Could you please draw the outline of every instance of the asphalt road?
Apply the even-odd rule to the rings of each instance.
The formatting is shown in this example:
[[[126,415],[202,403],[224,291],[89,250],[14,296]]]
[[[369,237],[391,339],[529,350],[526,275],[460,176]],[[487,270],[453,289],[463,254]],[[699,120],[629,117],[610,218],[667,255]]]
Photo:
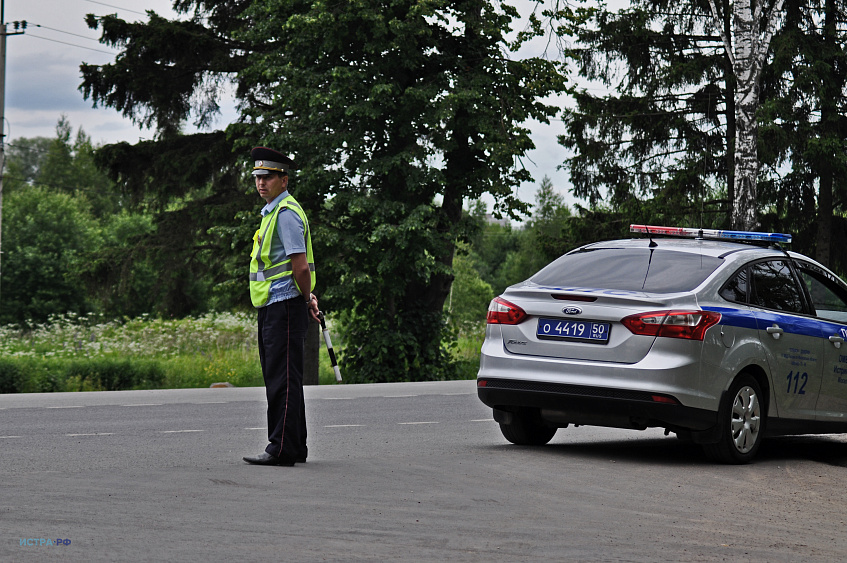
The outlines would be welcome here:
[[[652,430],[641,432],[583,427],[560,430],[548,447],[526,448],[509,445],[476,395],[474,381],[459,382],[312,387],[306,391],[310,457],[308,463],[291,468],[248,466],[240,457],[260,452],[265,444],[263,388],[215,389],[0,396],[0,561],[669,561],[842,561],[847,559],[847,438],[843,436],[776,439],[765,443],[757,463],[740,467],[711,465],[698,448]]]

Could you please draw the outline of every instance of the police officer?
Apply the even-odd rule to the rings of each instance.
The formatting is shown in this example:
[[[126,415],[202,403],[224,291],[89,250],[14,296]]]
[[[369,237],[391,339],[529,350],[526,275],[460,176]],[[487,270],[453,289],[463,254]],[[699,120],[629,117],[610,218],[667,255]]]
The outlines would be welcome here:
[[[258,345],[267,398],[268,445],[261,454],[242,458],[250,464],[292,466],[297,462],[304,463],[307,457],[305,409],[303,394],[304,346],[310,314],[317,322],[318,306],[316,297],[311,293],[315,286],[314,261],[308,220],[302,208],[288,192],[288,171],[295,166],[293,161],[279,152],[265,147],[256,147],[250,152],[254,163],[253,173],[258,194],[267,203],[261,211],[263,219],[254,236],[250,262],[250,293],[252,302],[258,313]]]

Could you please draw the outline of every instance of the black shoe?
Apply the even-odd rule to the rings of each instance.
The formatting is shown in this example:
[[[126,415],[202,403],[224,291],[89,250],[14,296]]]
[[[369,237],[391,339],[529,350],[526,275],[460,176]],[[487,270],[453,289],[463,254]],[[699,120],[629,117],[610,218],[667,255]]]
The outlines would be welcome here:
[[[292,466],[296,463],[292,459],[274,456],[265,452],[263,452],[257,456],[253,457],[244,456],[243,460],[251,464],[260,465]]]
[[[306,463],[307,459],[306,456],[298,456],[296,460],[297,463]]]

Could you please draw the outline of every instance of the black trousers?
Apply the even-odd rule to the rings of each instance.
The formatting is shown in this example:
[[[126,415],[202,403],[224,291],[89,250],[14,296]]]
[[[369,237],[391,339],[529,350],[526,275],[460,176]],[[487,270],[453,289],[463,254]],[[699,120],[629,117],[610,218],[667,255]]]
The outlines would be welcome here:
[[[272,455],[292,459],[303,459],[307,456],[305,408],[303,394],[304,351],[308,320],[307,306],[302,296],[288,300],[274,303],[258,309],[258,342],[260,359],[266,390],[267,401],[268,437],[269,443],[265,451]]]

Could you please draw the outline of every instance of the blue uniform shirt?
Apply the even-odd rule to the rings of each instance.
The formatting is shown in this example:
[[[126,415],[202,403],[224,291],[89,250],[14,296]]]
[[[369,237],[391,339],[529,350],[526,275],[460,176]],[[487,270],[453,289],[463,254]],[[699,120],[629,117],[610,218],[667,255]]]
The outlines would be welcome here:
[[[276,229],[277,236],[271,240],[270,259],[273,264],[280,262],[292,254],[305,253],[306,249],[304,224],[296,212],[290,209],[284,209],[278,214]],[[300,296],[300,292],[295,285],[293,276],[273,281],[270,288],[269,298],[266,305]],[[281,201],[289,195],[287,190],[263,207],[261,211],[263,217],[272,212]]]

